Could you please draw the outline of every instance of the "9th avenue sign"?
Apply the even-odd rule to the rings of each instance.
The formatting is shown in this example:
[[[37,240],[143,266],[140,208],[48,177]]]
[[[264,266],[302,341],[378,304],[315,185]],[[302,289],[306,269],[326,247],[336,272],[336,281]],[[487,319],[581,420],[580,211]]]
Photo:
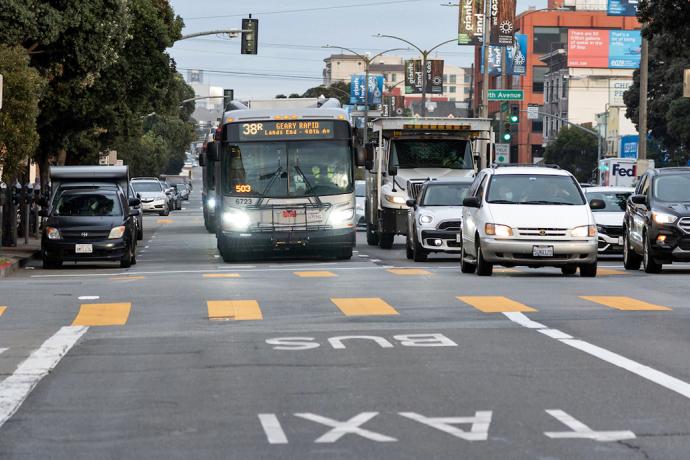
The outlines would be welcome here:
[[[496,89],[492,90],[489,90],[488,99],[490,101],[522,101],[524,98],[523,90],[509,90]]]

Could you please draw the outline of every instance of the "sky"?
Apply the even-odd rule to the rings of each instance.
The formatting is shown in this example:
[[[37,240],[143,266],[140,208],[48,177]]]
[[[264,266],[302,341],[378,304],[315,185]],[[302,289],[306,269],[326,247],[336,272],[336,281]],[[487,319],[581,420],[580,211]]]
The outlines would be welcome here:
[[[235,90],[235,97],[239,99],[254,99],[271,98],[278,94],[302,93],[308,88],[322,84],[323,59],[339,50],[323,49],[324,45],[343,46],[361,53],[370,52],[374,54],[387,49],[408,46],[395,40],[373,37],[377,33],[400,36],[425,50],[457,36],[458,7],[441,6],[449,0],[351,0],[346,3],[341,0],[253,0],[169,0],[176,14],[184,19],[183,34],[212,30],[241,28],[241,19],[251,13],[253,18],[259,18],[259,34],[258,55],[240,55],[240,39],[214,35],[180,41],[167,51],[175,59],[179,71],[186,76],[188,69],[204,69],[204,83]],[[451,43],[440,48],[435,56],[451,65],[467,66],[471,64],[473,48]],[[547,0],[517,0],[518,13],[532,6],[545,9]],[[391,54],[413,57],[414,51],[400,51]]]

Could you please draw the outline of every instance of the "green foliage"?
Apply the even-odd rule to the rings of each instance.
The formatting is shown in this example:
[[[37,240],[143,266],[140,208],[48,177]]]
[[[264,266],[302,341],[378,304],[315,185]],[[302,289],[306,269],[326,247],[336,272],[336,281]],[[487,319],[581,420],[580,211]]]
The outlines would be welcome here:
[[[328,86],[318,86],[306,90],[302,97],[319,97],[322,95],[327,98],[338,98],[342,105],[349,104],[350,87],[350,83],[338,81]]]
[[[167,160],[166,143],[161,137],[152,132],[149,132],[139,137],[130,138],[117,145],[118,158],[123,159],[124,163],[128,165],[132,176],[158,176],[164,169]]]
[[[29,68],[29,58],[26,50],[19,46],[11,47],[0,45],[0,73],[4,77],[3,106],[0,110],[0,165],[3,172],[4,179],[9,181],[19,173],[20,164],[32,156],[38,144],[38,135],[35,128],[38,115],[38,103],[40,94],[44,87],[44,81],[35,69]]]
[[[598,152],[597,147],[597,140],[594,136],[575,127],[564,127],[560,130],[556,139],[549,143],[545,150],[544,162],[548,164],[557,164],[562,168],[572,173],[579,181],[584,182],[590,180],[593,170],[596,168]]]
[[[687,20],[690,16],[690,3],[686,0],[667,0],[659,1],[641,0],[638,7],[638,18],[643,24],[642,35],[649,40],[648,114],[648,128],[653,139],[651,143],[648,157],[662,164],[674,165],[685,164],[690,156],[690,100],[682,98],[683,69],[690,68],[690,36],[687,32]],[[638,125],[639,117],[639,71],[634,71],[634,85],[623,95],[627,108],[626,115]],[[659,161],[666,159],[662,152],[668,154],[668,161]],[[657,143],[659,148],[654,149]]]

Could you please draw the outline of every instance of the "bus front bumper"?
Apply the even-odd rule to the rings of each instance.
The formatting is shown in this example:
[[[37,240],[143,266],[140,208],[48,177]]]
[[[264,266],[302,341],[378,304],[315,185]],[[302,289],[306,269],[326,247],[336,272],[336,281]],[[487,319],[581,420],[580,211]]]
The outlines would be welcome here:
[[[244,252],[287,251],[295,251],[316,252],[326,249],[334,249],[351,248],[355,246],[355,228],[345,228],[341,229],[317,230],[270,231],[260,232],[234,232],[223,230],[222,235],[222,243],[234,249]]]

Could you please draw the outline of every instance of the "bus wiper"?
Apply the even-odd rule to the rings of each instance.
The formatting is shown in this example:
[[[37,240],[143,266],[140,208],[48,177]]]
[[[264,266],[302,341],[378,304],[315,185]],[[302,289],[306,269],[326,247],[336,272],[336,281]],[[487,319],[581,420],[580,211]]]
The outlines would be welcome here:
[[[275,172],[271,174],[260,176],[260,179],[263,180],[270,177],[271,178],[269,182],[263,190],[260,198],[257,203],[257,206],[260,206],[263,202],[264,198],[278,177],[282,174],[283,170],[282,166],[279,165]]]
[[[313,191],[313,187],[311,184],[309,180],[302,170],[300,166],[296,165],[294,167],[295,169],[300,175],[303,179],[307,187],[306,192],[305,194]],[[316,199],[317,204],[321,205],[321,201],[319,197],[316,195],[314,195],[315,201]]]

